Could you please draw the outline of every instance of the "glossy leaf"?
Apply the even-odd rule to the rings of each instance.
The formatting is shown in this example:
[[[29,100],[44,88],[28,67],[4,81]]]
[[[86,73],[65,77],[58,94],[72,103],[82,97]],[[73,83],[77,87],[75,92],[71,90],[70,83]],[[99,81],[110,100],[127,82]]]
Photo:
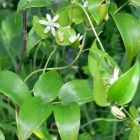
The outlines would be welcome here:
[[[17,11],[19,12],[25,9],[35,7],[45,7],[50,6],[51,2],[51,0],[20,0],[17,7]]]
[[[65,26],[67,27],[61,27],[57,30],[55,39],[58,44],[62,46],[66,46],[72,44],[70,41],[70,37],[72,36],[76,36],[76,33],[74,29],[69,26]]]
[[[63,101],[63,102],[67,104],[72,102],[76,102],[80,105],[84,104],[93,100],[93,96],[91,87],[90,86],[88,81],[84,80],[74,80],[69,82],[65,84],[64,84],[60,90],[59,95],[59,99]]]
[[[27,99],[31,97],[30,92],[27,86],[26,85],[17,74],[14,73],[9,71],[1,71],[0,74],[0,92],[1,92],[19,105],[20,105]]]
[[[109,89],[108,94],[108,98],[112,101],[116,102],[120,105],[123,105],[129,103],[133,98],[135,94],[139,81],[139,64],[137,61],[134,66],[129,70],[125,73],[119,77],[119,79],[112,84]]]
[[[64,105],[56,105],[54,111],[54,115],[57,127],[58,127],[58,130],[60,134],[62,140],[77,140],[78,135],[79,131],[80,121],[80,112],[79,107],[76,103],[72,103],[66,106]]]
[[[29,33],[27,39],[27,45],[26,46],[28,55],[29,53],[33,48],[34,47],[41,41],[41,38],[38,36],[37,35],[34,30],[33,28],[32,28]]]
[[[129,0],[129,3],[134,6],[136,6],[134,7],[140,6],[140,0]]]
[[[18,121],[17,119],[18,136],[20,140],[26,140],[33,132],[34,131],[49,117],[52,111],[52,107],[53,108],[51,104],[45,103],[39,98],[37,97],[31,97],[33,98],[28,98],[21,107],[19,114]]]
[[[39,80],[35,83],[33,90],[34,95],[42,98],[42,100],[46,102],[50,102],[54,100],[58,95],[60,89],[63,84],[62,77],[55,71],[51,71],[49,72],[48,72],[40,76]]]
[[[127,57],[127,63],[130,63],[134,57],[137,53],[140,47],[140,20],[132,15],[125,13],[118,13],[113,16],[115,22],[119,30],[123,40],[125,46]],[[124,23],[125,20],[125,25]]]

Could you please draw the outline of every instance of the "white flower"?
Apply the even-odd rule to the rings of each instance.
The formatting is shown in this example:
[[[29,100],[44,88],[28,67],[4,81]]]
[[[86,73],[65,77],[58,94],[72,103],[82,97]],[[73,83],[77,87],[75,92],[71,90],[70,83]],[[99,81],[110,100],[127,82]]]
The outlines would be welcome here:
[[[47,21],[45,20],[39,20],[39,22],[41,25],[45,25],[46,27],[44,31],[44,33],[46,33],[47,34],[50,30],[53,36],[57,35],[56,34],[56,29],[54,28],[59,28],[60,26],[57,22],[56,24],[57,19],[58,21],[59,15],[57,15],[52,19],[50,15],[48,14],[46,14]]]
[[[84,35],[80,35],[80,33],[78,33],[76,37],[76,35],[73,35],[69,37],[69,41],[72,43],[76,41],[78,39],[80,42],[82,40]]]
[[[118,79],[119,75],[119,68],[117,67],[114,68],[114,73],[112,78],[110,79],[109,84],[112,84]]]
[[[86,0],[82,0],[83,6],[84,8],[88,7],[88,1]]]
[[[123,119],[127,117],[126,116],[121,110],[122,109],[117,108],[119,107],[113,106],[111,108],[111,112],[113,115],[119,119]]]

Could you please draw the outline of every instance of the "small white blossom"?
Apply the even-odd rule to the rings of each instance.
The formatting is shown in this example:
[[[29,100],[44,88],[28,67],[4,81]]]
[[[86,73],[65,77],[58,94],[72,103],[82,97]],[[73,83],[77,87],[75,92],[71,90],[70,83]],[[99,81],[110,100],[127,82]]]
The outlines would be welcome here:
[[[118,108],[119,107],[113,106],[111,108],[111,112],[113,115],[119,119],[123,119],[126,118],[126,114],[125,116],[124,112],[120,111],[122,110]]]
[[[82,0],[83,6],[84,8],[88,7],[88,1],[86,0]]]
[[[69,37],[69,41],[72,43],[76,41],[78,39],[80,42],[82,40],[84,35],[81,35],[79,32],[76,37],[76,35],[73,35]]]
[[[114,68],[114,73],[112,78],[110,79],[109,84],[112,84],[118,79],[119,75],[119,68],[117,67]]]
[[[60,26],[57,22],[56,24],[57,19],[58,21],[59,15],[57,15],[52,19],[50,15],[48,14],[46,14],[46,16],[47,20],[39,20],[39,22],[41,25],[45,25],[46,27],[44,31],[44,33],[46,33],[47,34],[50,30],[53,36],[57,35],[56,34],[56,28],[59,28]]]

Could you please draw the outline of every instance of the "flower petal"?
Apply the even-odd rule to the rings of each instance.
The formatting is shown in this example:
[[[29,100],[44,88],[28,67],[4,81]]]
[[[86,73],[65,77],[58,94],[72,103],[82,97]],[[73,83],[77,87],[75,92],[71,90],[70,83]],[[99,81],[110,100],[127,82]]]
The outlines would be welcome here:
[[[76,42],[74,41],[78,38],[75,36],[70,36],[69,39],[70,43]]]
[[[83,39],[84,35],[82,35],[79,37],[79,41],[81,41]]]
[[[78,40],[80,37],[80,33],[78,33],[77,36]]]
[[[54,27],[59,28],[61,26],[57,23],[54,23]]]
[[[44,31],[44,33],[46,33],[47,34],[50,30],[50,26],[47,26]]]
[[[58,20],[59,16],[60,15],[56,15],[52,20],[54,22],[56,22]]]
[[[51,27],[51,31],[53,36],[57,35],[56,34],[55,28],[53,27]]]
[[[48,14],[46,14],[46,16],[49,22],[50,21],[52,20],[52,19],[50,15]]]
[[[39,20],[39,23],[43,25],[48,25],[48,21],[43,20]]]

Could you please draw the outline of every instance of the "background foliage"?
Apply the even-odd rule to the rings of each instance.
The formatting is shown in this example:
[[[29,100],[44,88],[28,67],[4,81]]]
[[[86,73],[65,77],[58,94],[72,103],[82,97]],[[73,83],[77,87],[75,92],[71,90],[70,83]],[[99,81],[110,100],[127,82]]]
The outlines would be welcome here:
[[[139,94],[140,90],[139,81],[139,65],[140,57],[139,53],[140,43],[140,2],[137,0],[113,0],[108,4],[109,1],[96,1],[89,0],[89,6],[87,10],[92,22],[103,45],[105,52],[99,48],[100,46],[97,36],[93,33],[90,23],[85,13],[80,6],[74,4],[71,6],[71,0],[33,0],[28,1],[24,0],[0,0],[0,140],[13,140],[17,139],[24,140],[28,138],[32,140],[53,140],[57,139],[68,140],[122,140],[139,140],[140,136],[139,115],[139,107],[140,99]],[[45,35],[43,26],[39,24],[38,20],[45,19],[46,12],[53,16],[59,14],[59,18],[58,23],[62,26],[58,30],[55,39],[50,33]],[[23,44],[22,31],[23,24],[22,13],[27,8],[27,34],[28,32],[26,47],[26,57],[22,65],[20,76],[15,74],[21,58],[21,52]],[[120,68],[120,78],[109,88],[110,85],[105,86],[108,81],[108,77],[112,75],[115,66]],[[111,106],[123,107],[123,112],[128,117],[121,119],[115,117],[111,111]],[[84,51],[77,47],[82,43],[77,40],[73,43],[68,42],[71,35],[77,35],[79,32],[85,36],[83,40]],[[41,73],[48,59],[50,60],[46,67],[50,70],[55,67],[57,71],[47,71],[42,74]],[[31,72],[42,69],[41,71],[27,78]],[[62,37],[59,32],[64,34],[64,42]],[[83,6],[80,0],[79,0],[79,5]],[[56,52],[53,51],[57,45]],[[71,25],[71,28],[66,26]]]

